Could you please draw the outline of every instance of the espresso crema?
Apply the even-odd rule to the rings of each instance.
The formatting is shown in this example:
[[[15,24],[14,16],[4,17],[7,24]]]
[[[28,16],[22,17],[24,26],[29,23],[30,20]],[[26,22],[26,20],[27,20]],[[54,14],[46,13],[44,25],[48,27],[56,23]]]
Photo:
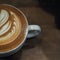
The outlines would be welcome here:
[[[8,44],[9,43],[15,40],[20,33],[21,31],[21,24],[19,20],[20,20],[14,12],[6,10],[7,9],[0,9],[0,45]]]
[[[5,4],[0,4],[0,53],[4,52],[8,52],[16,49],[22,45],[20,44],[23,44],[26,38],[28,31],[28,24],[26,16],[24,15],[22,11],[11,5]]]

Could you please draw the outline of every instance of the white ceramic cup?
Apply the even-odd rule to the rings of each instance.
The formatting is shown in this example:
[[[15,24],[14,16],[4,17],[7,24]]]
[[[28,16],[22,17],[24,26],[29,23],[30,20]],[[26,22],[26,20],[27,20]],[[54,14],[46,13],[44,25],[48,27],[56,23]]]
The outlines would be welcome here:
[[[23,46],[25,41],[26,41],[26,38],[31,38],[37,36],[41,31],[41,27],[38,25],[28,25],[26,33],[26,37],[24,39],[17,47],[12,49],[12,50],[5,52],[0,52],[0,57],[4,57],[9,56],[15,53],[20,50],[22,46]],[[28,22],[26,17],[22,11],[21,12],[20,10],[21,14],[23,14],[24,18],[25,17],[27,22]],[[14,8],[18,9],[15,7],[14,7]],[[8,4],[7,3],[7,5],[8,5]]]

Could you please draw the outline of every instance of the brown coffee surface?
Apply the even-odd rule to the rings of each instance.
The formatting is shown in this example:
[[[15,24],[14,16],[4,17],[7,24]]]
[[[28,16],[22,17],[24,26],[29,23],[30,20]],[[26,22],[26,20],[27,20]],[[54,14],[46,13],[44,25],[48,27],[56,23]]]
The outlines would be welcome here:
[[[26,33],[27,29],[28,22],[27,24],[26,18],[22,12],[16,8],[10,5],[4,4],[0,4],[0,52],[8,51],[13,49],[17,47],[24,39],[26,36],[24,36],[28,33]]]

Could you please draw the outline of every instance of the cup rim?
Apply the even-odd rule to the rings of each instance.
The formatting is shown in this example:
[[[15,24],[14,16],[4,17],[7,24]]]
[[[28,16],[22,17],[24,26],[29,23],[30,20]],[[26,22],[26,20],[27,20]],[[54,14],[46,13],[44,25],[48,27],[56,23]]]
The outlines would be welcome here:
[[[12,7],[19,11],[24,17],[27,23],[27,26],[25,35],[23,39],[19,45],[10,50],[2,52],[0,52],[0,54],[3,54],[11,52],[17,49],[25,42],[28,32],[28,23],[26,15],[20,10],[16,7],[12,5],[8,4],[0,4],[1,5],[7,5]]]

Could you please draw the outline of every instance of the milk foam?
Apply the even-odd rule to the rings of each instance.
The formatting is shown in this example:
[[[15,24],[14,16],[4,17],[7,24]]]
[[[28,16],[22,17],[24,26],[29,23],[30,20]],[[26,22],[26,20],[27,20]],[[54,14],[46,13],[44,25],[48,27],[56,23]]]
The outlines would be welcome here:
[[[2,9],[0,11],[0,45],[3,45],[8,44],[12,42],[17,38],[21,31],[21,26],[20,19],[15,12],[7,9],[8,10]]]
[[[7,22],[9,17],[9,13],[5,10],[1,10],[0,17],[0,27]]]
[[[12,22],[8,21],[9,17],[9,13],[5,10],[1,10],[0,17],[0,36],[1,36],[7,32],[8,32],[11,27],[11,23]]]

